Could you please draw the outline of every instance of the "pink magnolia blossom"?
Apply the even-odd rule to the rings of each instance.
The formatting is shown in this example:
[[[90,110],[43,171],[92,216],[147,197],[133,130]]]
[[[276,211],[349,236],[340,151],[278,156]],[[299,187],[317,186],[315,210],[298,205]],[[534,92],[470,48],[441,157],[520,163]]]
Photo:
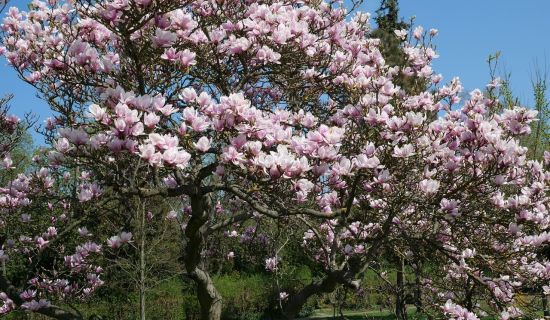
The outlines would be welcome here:
[[[424,179],[419,183],[419,187],[421,191],[427,194],[431,194],[436,193],[440,186],[440,182],[436,180],[430,179]]]
[[[271,257],[273,258],[267,258],[265,261],[265,267],[267,271],[274,272],[278,269],[278,262],[276,257]]]
[[[195,148],[201,152],[207,152],[210,148],[210,144],[211,144],[210,140],[206,137],[202,136],[204,137],[199,138],[199,140],[195,144]]]

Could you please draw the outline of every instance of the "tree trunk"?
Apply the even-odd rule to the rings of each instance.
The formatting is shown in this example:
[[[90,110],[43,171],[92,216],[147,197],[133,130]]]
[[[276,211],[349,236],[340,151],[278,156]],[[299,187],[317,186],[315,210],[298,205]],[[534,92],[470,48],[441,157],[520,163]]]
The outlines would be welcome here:
[[[288,303],[284,309],[284,313],[288,319],[295,319],[304,305],[310,297],[316,294],[324,293],[328,293],[334,291],[338,283],[337,278],[333,272],[325,278],[320,282],[316,283],[312,283],[308,285],[291,297]]]
[[[185,230],[185,236],[186,238],[184,258],[185,267],[188,275],[195,283],[197,288],[197,295],[200,306],[202,320],[220,320],[222,311],[222,298],[215,286],[212,279],[206,270],[201,267],[202,263],[202,253],[205,242],[205,231],[207,226],[208,216],[212,207],[210,198],[206,196],[198,195],[191,197],[192,216]]]
[[[548,296],[543,293],[541,296],[542,302],[543,314],[545,319],[550,319],[550,312],[548,304]]]
[[[404,265],[405,261],[403,257],[398,257],[398,265],[396,279],[396,300],[395,311],[397,319],[402,320],[407,320],[406,304],[405,297],[404,274],[405,270],[404,269]]]
[[[36,311],[35,312],[49,317],[54,319],[63,320],[82,320],[85,318],[80,315],[74,312],[62,309],[56,306],[51,306],[49,307],[43,308]]]
[[[420,261],[416,261],[415,266],[414,273],[415,271],[415,284],[414,297],[414,301],[416,309],[416,313],[420,314],[423,312],[422,299],[422,285],[421,281],[422,273],[422,264]]]
[[[145,208],[142,208],[141,234],[140,257],[140,283],[139,281],[140,286],[139,290],[140,308],[140,320],[146,320],[145,307],[145,293],[146,289],[145,284],[145,269],[146,265],[145,254],[145,239],[146,235],[145,228]]]
[[[201,319],[206,320],[218,320],[221,318],[222,308],[222,298],[221,296],[215,287],[213,282],[210,276],[205,272],[197,268],[194,273],[196,275],[192,277],[197,285],[197,291],[201,314]]]
[[[465,301],[464,305],[468,311],[473,311],[473,304],[474,306],[473,300],[473,296],[475,285],[475,283],[471,284],[471,282],[472,282],[470,277],[468,277],[466,285],[466,290]]]

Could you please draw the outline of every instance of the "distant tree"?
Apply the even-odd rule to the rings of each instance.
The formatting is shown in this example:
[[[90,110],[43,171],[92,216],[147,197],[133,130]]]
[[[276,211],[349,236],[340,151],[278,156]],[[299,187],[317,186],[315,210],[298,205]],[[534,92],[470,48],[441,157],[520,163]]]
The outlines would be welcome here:
[[[32,158],[34,147],[32,136],[29,134],[28,129],[31,125],[29,117],[27,120],[18,122],[16,130],[18,132],[16,140],[10,142],[11,146],[11,150],[9,151],[10,157],[14,170],[6,171],[0,171],[0,185],[3,185],[20,173],[22,173],[29,169],[32,164]],[[3,103],[1,100],[0,104]]]
[[[169,205],[160,197],[144,200],[139,199],[139,197],[133,197],[120,204],[116,210],[127,222],[108,220],[102,222],[101,227],[95,230],[106,235],[122,231],[120,226],[127,231],[131,231],[133,240],[130,245],[106,255],[110,262],[105,270],[106,278],[110,282],[106,285],[111,289],[118,291],[122,288],[127,288],[126,295],[130,292],[137,292],[139,299],[139,309],[140,319],[146,319],[146,294],[161,283],[168,280],[180,278],[182,273],[179,261],[181,257],[181,250],[180,237],[178,225],[173,222],[178,219],[177,211],[171,211]]]
[[[533,109],[538,111],[538,121],[532,124],[532,134],[526,139],[525,144],[529,147],[530,157],[534,159],[543,159],[545,151],[548,151],[550,146],[550,102],[547,97],[548,87],[548,80],[547,71],[538,67],[537,66],[531,82],[534,98],[534,102]]]
[[[487,87],[486,94],[489,99],[493,99],[495,102],[494,108],[490,112],[495,113],[513,109],[516,106],[525,106],[537,112],[537,121],[530,124],[530,132],[520,140],[522,145],[529,148],[528,157],[531,159],[543,160],[545,152],[549,150],[550,144],[550,101],[547,96],[548,90],[548,71],[546,65],[542,66],[535,63],[533,73],[531,79],[531,86],[533,102],[529,105],[518,97],[514,92],[512,88],[512,77],[511,73],[504,71],[499,71],[499,60],[501,56],[501,52],[497,52],[489,56],[487,61],[489,68],[491,80],[491,84]]]
[[[374,38],[380,39],[380,50],[389,65],[403,65],[406,58],[401,46],[402,42],[396,35],[394,31],[397,30],[408,30],[411,28],[411,24],[404,21],[399,15],[399,0],[382,0],[380,5],[376,13],[375,21],[378,27],[372,32],[371,36]]]

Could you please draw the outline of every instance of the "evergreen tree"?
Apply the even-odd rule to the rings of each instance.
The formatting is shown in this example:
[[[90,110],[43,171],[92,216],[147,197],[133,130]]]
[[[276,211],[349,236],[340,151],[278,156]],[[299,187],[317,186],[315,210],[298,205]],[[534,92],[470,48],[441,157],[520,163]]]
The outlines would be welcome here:
[[[381,43],[381,51],[387,61],[392,65],[403,65],[404,63],[405,56],[400,46],[401,42],[399,38],[397,38],[394,32],[395,30],[410,29],[411,25],[403,20],[399,16],[399,0],[382,0],[379,8],[376,12],[375,20],[378,27],[372,33],[372,37],[380,39]]]

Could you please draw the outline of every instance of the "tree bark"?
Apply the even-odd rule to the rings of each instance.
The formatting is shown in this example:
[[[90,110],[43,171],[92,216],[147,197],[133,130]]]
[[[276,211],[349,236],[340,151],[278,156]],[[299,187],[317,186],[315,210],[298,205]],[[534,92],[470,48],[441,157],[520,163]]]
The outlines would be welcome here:
[[[68,311],[52,305],[52,306],[40,309],[36,311],[35,312],[49,317],[54,319],[63,320],[84,320],[84,317],[80,315],[70,311]]]
[[[320,282],[315,282],[308,285],[301,290],[297,293],[292,296],[287,304],[284,309],[285,316],[289,319],[295,319],[298,315],[300,311],[310,297],[316,294],[325,293],[329,293],[334,291],[339,282],[338,279],[339,277],[337,272],[332,272]]]
[[[421,314],[423,312],[422,297],[422,285],[421,281],[422,273],[422,262],[418,261],[416,261],[414,269],[415,275],[415,281],[414,300],[417,314]]]
[[[211,278],[208,273],[196,268],[192,277],[197,285],[197,292],[200,306],[201,310],[201,319],[206,320],[218,320],[221,318],[222,310],[222,298],[215,286]]]
[[[548,304],[548,296],[543,293],[542,292],[541,298],[542,302],[543,314],[545,319],[550,319],[550,312]]]
[[[404,274],[405,270],[404,269],[405,261],[403,257],[398,257],[398,265],[396,277],[396,298],[395,311],[397,319],[402,320],[406,320],[407,318],[406,306],[405,295]]]
[[[216,288],[212,279],[207,271],[201,267],[202,261],[203,263],[201,254],[203,250],[205,242],[205,232],[207,228],[208,217],[211,207],[211,199],[207,196],[201,195],[191,196],[192,215],[185,230],[186,243],[185,244],[184,261],[186,270],[188,275],[196,284],[197,292],[201,313],[201,319],[206,320],[220,320],[222,311],[222,298]]]
[[[464,304],[467,309],[467,310],[472,311],[473,309],[473,295],[475,284],[471,284],[471,279],[472,278],[468,277],[466,285],[466,289],[465,302]]]
[[[140,280],[139,284],[140,286],[139,290],[140,310],[140,320],[146,320],[145,307],[145,290],[146,292],[145,282],[146,278],[145,273],[146,262],[145,257],[145,239],[146,235],[145,228],[145,218],[146,214],[145,209],[143,206],[142,210],[141,223],[141,233],[140,256]]]

